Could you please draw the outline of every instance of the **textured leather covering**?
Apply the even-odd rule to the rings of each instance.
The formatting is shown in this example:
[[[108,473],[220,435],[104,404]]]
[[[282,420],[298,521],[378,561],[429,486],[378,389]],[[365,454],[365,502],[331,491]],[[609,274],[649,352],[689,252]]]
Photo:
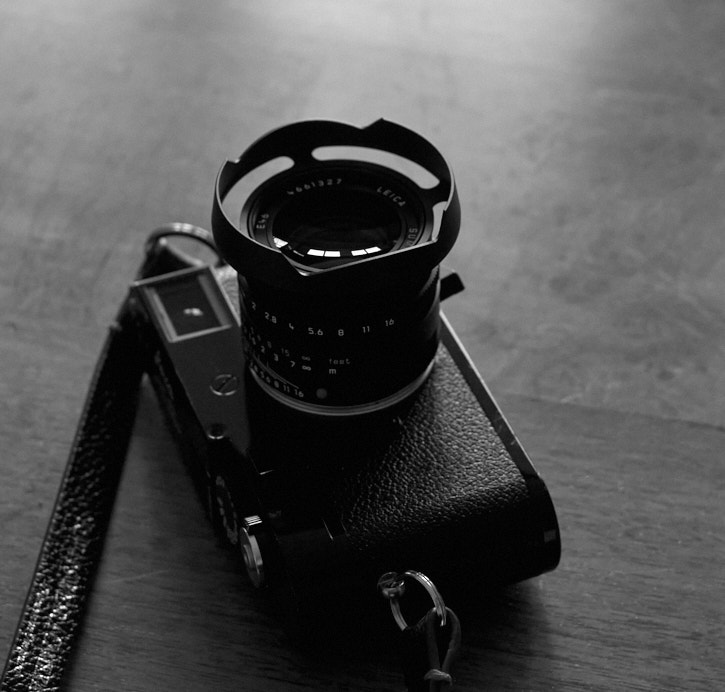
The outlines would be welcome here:
[[[281,538],[289,575],[301,594],[311,586],[332,594],[335,581],[346,575],[348,588],[356,580],[369,583],[383,572],[413,569],[423,572],[448,593],[464,593],[472,584],[492,586],[519,581],[555,568],[559,558],[559,537],[555,513],[545,486],[530,466],[521,468],[483,410],[445,346],[440,346],[434,369],[408,411],[399,417],[382,443],[375,442],[375,429],[352,432],[347,441],[326,448],[335,462],[316,472],[292,473],[295,500],[313,508],[326,507],[327,526],[334,534],[334,549],[315,561],[310,559],[308,543],[301,549],[295,539]],[[286,453],[293,463],[305,464],[305,455],[325,454],[324,442],[316,449],[311,444],[294,459],[294,448]]]
[[[257,404],[258,418],[249,425],[259,442],[251,452],[253,457],[268,456],[270,465],[288,476],[285,505],[296,504],[294,511],[301,515],[324,512],[328,529],[334,534],[334,548],[317,559],[310,559],[310,542],[279,535],[289,577],[303,593],[312,583],[326,591],[335,588],[330,583],[346,572],[368,579],[376,572],[417,569],[442,584],[456,582],[512,583],[552,569],[558,564],[560,548],[557,520],[548,491],[454,336],[440,344],[431,376],[406,405],[367,424],[336,419],[326,425],[285,413],[283,406]],[[233,306],[237,303],[236,273],[227,267],[216,273]]]
[[[529,498],[526,482],[445,348],[440,346],[435,368],[400,426],[400,432],[380,459],[374,459],[354,473],[342,477],[340,502],[346,534],[356,550],[392,555],[409,553],[411,544],[428,544],[434,536],[455,541],[454,530],[481,528],[487,517],[525,505]],[[480,530],[466,536],[472,550],[485,550],[485,546],[479,544]],[[437,551],[441,542],[435,541]]]

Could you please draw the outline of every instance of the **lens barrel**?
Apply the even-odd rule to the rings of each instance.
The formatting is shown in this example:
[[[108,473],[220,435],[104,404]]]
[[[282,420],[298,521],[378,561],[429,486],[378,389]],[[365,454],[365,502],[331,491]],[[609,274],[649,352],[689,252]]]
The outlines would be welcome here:
[[[225,162],[217,178],[212,217],[214,238],[225,260],[238,271],[244,348],[253,376],[267,394],[296,410],[323,415],[357,415],[384,409],[405,399],[422,384],[433,365],[439,337],[439,263],[452,247],[459,229],[460,211],[452,172],[440,153],[424,138],[396,124],[381,120],[363,128],[330,121],[305,121],[275,130],[253,143],[238,160]],[[243,204],[239,226],[231,222],[223,203],[236,184],[260,167],[282,156],[292,164],[258,184]],[[389,155],[423,168],[436,183],[423,188],[401,167],[390,165]],[[346,147],[350,153],[322,158],[327,147]],[[370,152],[372,157],[358,157],[358,151]]]

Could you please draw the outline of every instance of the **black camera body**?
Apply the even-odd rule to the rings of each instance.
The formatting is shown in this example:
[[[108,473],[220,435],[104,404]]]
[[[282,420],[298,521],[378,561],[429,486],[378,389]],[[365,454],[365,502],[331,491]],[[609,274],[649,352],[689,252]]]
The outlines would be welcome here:
[[[134,315],[149,375],[171,429],[217,531],[243,558],[253,583],[272,587],[290,608],[297,609],[311,598],[328,603],[341,591],[375,594],[374,583],[382,572],[415,569],[428,575],[442,589],[499,585],[523,580],[556,567],[561,547],[556,516],[547,490],[445,318],[434,367],[421,389],[401,407],[368,421],[308,421],[270,400],[253,382],[239,346],[241,329],[233,295],[233,269],[215,270],[207,266],[187,269],[136,282],[132,289]],[[194,323],[200,310],[206,315],[199,325]]]
[[[154,246],[147,264],[155,268],[133,284],[129,304],[150,379],[216,530],[242,557],[254,585],[271,587],[294,612],[314,602],[324,610],[343,593],[365,602],[383,572],[424,572],[454,602],[456,594],[526,579],[556,567],[561,551],[556,515],[547,490],[439,308],[441,300],[463,288],[455,275],[441,276],[439,265],[458,234],[459,208],[452,173],[439,153],[424,138],[384,120],[362,129],[322,120],[282,127],[254,143],[242,157],[221,167],[211,216],[216,243],[228,264],[215,267],[181,260],[163,240]],[[271,160],[282,158],[287,165],[252,191],[237,229],[222,207],[228,193],[238,180]],[[339,144],[391,154],[425,169],[433,181],[423,185],[383,164],[319,154]]]

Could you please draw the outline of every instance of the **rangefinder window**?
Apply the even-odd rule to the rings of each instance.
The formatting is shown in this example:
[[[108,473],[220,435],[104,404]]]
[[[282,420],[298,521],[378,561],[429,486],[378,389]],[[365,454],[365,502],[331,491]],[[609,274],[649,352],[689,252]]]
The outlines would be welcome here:
[[[221,302],[223,300],[217,293],[207,275],[195,273],[179,276],[149,289],[151,301],[168,340],[172,342],[197,336],[228,327],[231,323]]]

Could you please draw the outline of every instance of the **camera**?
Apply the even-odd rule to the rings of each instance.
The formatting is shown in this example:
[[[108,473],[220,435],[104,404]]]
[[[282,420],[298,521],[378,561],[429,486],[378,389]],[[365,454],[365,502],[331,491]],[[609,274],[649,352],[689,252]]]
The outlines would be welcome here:
[[[212,233],[223,262],[203,264],[174,249],[166,236],[186,234],[213,245],[205,232],[179,223],[163,229],[149,241],[147,263],[130,290],[130,307],[145,365],[167,421],[217,533],[240,555],[253,584],[278,594],[289,609],[298,611],[313,600],[324,607],[341,593],[373,594],[380,573],[413,569],[426,574],[441,588],[463,593],[464,585],[498,585],[526,579],[556,567],[560,552],[559,530],[550,495],[442,312],[439,303],[463,288],[457,276],[440,268],[459,232],[460,210],[453,174],[442,155],[423,137],[399,125],[381,119],[364,128],[328,121],[305,121],[274,130],[253,143],[241,157],[223,164],[214,187]],[[238,223],[228,208],[234,191],[246,187]]]

